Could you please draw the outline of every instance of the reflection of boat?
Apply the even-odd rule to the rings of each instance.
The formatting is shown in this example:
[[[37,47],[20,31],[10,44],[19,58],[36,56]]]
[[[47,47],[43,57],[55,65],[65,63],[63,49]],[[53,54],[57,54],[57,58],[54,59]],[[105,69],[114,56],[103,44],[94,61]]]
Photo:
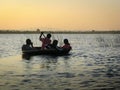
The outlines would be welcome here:
[[[36,48],[29,50],[22,50],[22,53],[30,56],[39,55],[52,55],[56,56],[67,55],[68,54],[70,50],[66,50],[62,49],[62,50],[51,49],[41,50],[40,47],[36,47]]]

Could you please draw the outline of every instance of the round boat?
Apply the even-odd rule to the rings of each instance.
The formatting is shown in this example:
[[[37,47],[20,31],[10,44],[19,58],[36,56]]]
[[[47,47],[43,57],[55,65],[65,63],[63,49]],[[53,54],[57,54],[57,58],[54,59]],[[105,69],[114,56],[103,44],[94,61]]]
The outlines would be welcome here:
[[[41,47],[36,47],[30,50],[22,50],[22,53],[25,54],[32,56],[37,55],[52,55],[56,56],[61,55],[67,55],[68,54],[70,50],[62,49],[59,50],[55,49],[48,49],[42,50]]]

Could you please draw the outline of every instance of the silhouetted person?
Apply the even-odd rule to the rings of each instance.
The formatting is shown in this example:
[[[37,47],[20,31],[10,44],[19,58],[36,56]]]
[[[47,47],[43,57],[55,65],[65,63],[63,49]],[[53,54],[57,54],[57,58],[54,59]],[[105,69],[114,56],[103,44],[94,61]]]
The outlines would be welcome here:
[[[64,45],[61,47],[65,50],[71,50],[72,48],[70,45],[69,41],[67,40],[69,39],[64,39]]]
[[[58,41],[56,40],[54,40],[51,46],[52,48],[56,49],[57,47]]]
[[[58,40],[53,40],[52,44],[49,44],[47,47],[47,49],[58,49],[60,47],[57,46],[58,42]]]
[[[46,49],[46,46],[50,44],[51,44],[51,42],[50,37],[51,39],[51,34],[47,34],[46,38],[45,36],[42,31],[41,34],[39,38],[42,43],[42,45],[41,49]],[[45,38],[42,38],[42,34],[44,37]]]
[[[22,47],[22,50],[29,50],[33,49],[33,44],[30,39],[26,39],[26,45],[25,43]]]

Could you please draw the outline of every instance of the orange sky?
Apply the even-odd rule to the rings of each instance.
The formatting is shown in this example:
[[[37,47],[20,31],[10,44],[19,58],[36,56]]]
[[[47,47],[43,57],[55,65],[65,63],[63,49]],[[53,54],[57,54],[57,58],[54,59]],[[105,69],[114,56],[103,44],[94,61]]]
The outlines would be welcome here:
[[[0,0],[0,29],[13,29],[22,30],[26,29],[31,30],[35,30],[38,28],[45,30],[120,30],[120,0]]]

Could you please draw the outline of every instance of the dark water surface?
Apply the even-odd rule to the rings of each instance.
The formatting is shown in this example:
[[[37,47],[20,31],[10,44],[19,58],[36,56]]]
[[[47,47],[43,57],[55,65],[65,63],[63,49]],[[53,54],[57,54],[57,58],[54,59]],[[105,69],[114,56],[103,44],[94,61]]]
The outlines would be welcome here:
[[[29,37],[33,41],[35,46],[38,46],[42,44],[40,43],[38,39],[39,35],[35,34],[0,34],[0,86],[0,90],[119,90],[120,86],[120,34],[54,34],[51,39],[58,39],[59,41],[59,45],[62,45],[62,41],[64,38],[68,38],[70,42],[73,49],[70,53],[70,55],[64,56],[46,56],[44,55],[31,57],[31,59],[30,60],[26,60],[21,58],[21,47],[24,42],[25,44],[25,39]]]

